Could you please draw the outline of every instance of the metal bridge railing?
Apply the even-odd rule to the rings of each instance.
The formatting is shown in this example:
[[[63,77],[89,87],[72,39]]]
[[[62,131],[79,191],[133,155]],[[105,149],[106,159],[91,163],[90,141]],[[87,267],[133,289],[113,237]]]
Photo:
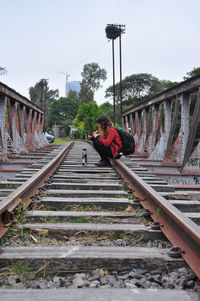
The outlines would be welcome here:
[[[43,133],[44,113],[41,109],[26,98],[4,84],[0,82],[0,161],[6,160],[8,156],[12,156],[16,155],[20,153],[27,153],[28,151],[40,148],[48,144],[48,142],[45,137]]]
[[[124,129],[129,129],[134,136],[136,143],[136,152],[145,156],[150,160],[160,160],[163,165],[168,165],[179,166],[182,173],[191,173],[199,175],[200,173],[200,87],[200,76],[195,76],[172,87],[143,102],[142,102],[122,113],[122,123]]]

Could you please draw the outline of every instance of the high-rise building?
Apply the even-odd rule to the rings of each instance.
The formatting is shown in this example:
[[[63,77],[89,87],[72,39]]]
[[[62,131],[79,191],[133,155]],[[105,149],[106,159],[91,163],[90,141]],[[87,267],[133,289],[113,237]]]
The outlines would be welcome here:
[[[81,83],[80,81],[72,81],[67,83],[67,88],[66,95],[68,96],[70,90],[75,91],[76,91],[78,95],[79,91],[80,93]]]

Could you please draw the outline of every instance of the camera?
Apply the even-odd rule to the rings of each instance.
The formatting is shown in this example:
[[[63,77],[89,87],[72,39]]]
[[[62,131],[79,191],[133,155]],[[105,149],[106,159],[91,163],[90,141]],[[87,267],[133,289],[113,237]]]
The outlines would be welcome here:
[[[91,136],[86,133],[85,135],[85,139],[88,140],[89,140],[93,137]]]

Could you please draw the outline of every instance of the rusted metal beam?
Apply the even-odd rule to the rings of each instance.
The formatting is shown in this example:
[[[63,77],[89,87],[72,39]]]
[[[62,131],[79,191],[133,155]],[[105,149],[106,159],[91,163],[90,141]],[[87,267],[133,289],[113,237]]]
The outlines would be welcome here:
[[[1,130],[1,126],[0,128],[0,146],[3,150],[3,142]]]
[[[175,102],[175,106],[172,120],[172,124],[170,130],[169,136],[167,144],[166,152],[165,153],[167,154],[171,148],[172,144],[175,131],[176,127],[177,120],[179,111],[180,104],[180,100],[178,97]]]
[[[42,114],[43,114],[43,112],[38,106],[34,104],[27,98],[23,96],[14,90],[10,88],[6,85],[1,82],[0,83],[0,94],[4,95],[11,99],[17,100],[20,103],[26,105],[26,106],[31,108],[36,111],[37,111]]]
[[[151,106],[149,110],[146,111],[148,112],[147,125],[146,137],[146,141],[147,141],[151,133],[151,129],[152,131],[151,126],[151,122],[152,112],[152,108]]]
[[[20,105],[21,104],[17,103],[17,107],[16,110],[18,122],[19,134],[21,138],[23,137],[22,130],[21,120],[20,111]]]
[[[136,131],[138,139],[139,140],[141,133],[140,118],[140,112],[136,112],[135,116],[136,126]]]
[[[158,125],[156,133],[155,142],[155,147],[161,135],[160,131],[161,131],[162,122],[164,113],[164,109],[162,104],[161,107],[159,107],[158,123]]]
[[[8,121],[9,127],[9,134],[11,139],[13,140],[13,133],[12,120],[12,116],[13,118],[12,113],[12,109],[10,101],[11,100],[7,98],[6,100],[7,106]]]
[[[130,123],[131,131],[131,135],[134,135],[134,125],[133,116],[134,115],[130,114]]]
[[[188,137],[186,146],[185,151],[184,157],[181,170],[182,169],[183,169],[189,158],[191,154],[192,148],[196,133],[198,125],[198,124],[200,117],[200,87],[199,89],[196,102],[195,107],[191,124]]]
[[[154,221],[159,221],[162,225],[161,229],[173,245],[177,245],[181,249],[182,253],[181,255],[188,264],[200,279],[200,230],[198,225],[193,222],[182,213],[167,200],[163,197],[140,178],[130,169],[124,164],[118,160],[111,160],[112,163],[117,172],[123,177],[128,184],[129,188],[133,190],[136,197],[140,198],[142,206],[149,209],[152,217]],[[159,209],[159,216],[157,213]]]
[[[142,102],[141,102],[137,105],[123,112],[122,116],[124,117],[125,116],[131,113],[146,108],[144,107],[148,107],[154,104],[159,104],[159,103],[168,99],[172,99],[176,97],[176,95],[182,94],[188,92],[186,93],[190,93],[194,91],[197,91],[200,86],[200,76],[198,75],[199,76],[195,76],[172,87]]]

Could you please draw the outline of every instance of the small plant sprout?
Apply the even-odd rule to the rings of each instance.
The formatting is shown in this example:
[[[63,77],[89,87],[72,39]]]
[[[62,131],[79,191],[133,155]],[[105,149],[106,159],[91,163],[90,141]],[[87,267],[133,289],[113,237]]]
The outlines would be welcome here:
[[[159,220],[160,214],[160,208],[157,208],[157,217]]]

